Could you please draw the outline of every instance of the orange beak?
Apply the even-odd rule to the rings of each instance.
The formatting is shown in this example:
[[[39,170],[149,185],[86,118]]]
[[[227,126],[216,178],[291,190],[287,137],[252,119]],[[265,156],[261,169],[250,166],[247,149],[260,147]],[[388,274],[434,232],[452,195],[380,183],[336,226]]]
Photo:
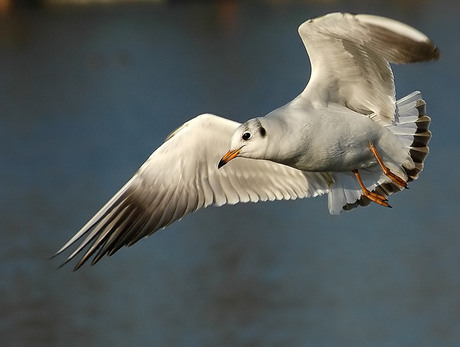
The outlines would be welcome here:
[[[233,150],[228,151],[222,158],[219,162],[218,164],[218,168],[220,168],[239,155],[241,148],[240,146],[240,148]]]

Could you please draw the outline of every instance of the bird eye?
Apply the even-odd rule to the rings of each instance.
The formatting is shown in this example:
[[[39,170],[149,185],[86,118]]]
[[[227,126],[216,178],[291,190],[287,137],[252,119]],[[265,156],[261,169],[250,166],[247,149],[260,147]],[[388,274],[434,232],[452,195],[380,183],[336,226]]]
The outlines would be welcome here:
[[[246,133],[243,133],[242,137],[243,141],[244,139],[245,141],[250,139],[251,135],[252,134],[248,132],[244,132]]]

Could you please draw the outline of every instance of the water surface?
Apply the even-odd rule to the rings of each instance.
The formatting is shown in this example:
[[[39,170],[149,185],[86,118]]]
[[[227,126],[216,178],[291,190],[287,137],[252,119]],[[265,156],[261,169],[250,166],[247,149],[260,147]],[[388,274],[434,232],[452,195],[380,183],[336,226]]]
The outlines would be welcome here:
[[[71,345],[240,346],[249,345],[280,346],[381,344],[386,345],[457,345],[460,341],[460,262],[458,158],[458,116],[459,44],[454,33],[458,31],[458,5],[427,1],[341,2],[281,5],[260,3],[254,6],[195,4],[46,8],[3,14],[0,18],[0,237],[0,340],[3,345]],[[336,10],[373,13],[400,19],[428,33],[441,48],[442,58],[438,63],[396,67],[397,92],[400,97],[416,89],[423,91],[432,120],[433,139],[425,170],[409,190],[391,197],[392,210],[374,206],[333,217],[327,213],[327,198],[209,208],[192,215],[128,249],[74,273],[69,265],[57,271],[60,259],[47,259],[70,237],[124,184],[171,130],[199,113],[211,112],[239,121],[266,113],[290,100],[302,90],[309,76],[309,65],[296,29],[305,19]]]

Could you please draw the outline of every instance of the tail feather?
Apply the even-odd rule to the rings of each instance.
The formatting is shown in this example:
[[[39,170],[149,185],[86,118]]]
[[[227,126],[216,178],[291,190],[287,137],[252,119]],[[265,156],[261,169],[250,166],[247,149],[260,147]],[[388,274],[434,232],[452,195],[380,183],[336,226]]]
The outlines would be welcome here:
[[[398,138],[406,149],[413,163],[409,168],[408,164],[402,164],[399,168],[389,162],[388,166],[393,172],[398,173],[398,171],[407,176],[407,182],[411,182],[415,180],[423,169],[424,165],[424,161],[429,152],[428,144],[431,137],[431,132],[429,129],[431,119],[426,114],[426,104],[422,97],[420,92],[416,91],[397,101],[397,111],[394,124],[386,125]],[[370,200],[362,195],[359,185],[355,184],[355,179],[351,173],[333,173],[332,175],[335,181],[334,186],[329,195],[329,209],[331,214],[338,214],[342,209],[347,211],[360,206],[366,206],[370,204]],[[370,170],[363,170],[366,174],[361,175],[367,188],[387,198],[391,194],[401,191],[402,187],[396,184],[383,174],[380,168]]]
[[[415,180],[423,169],[425,159],[429,152],[428,144],[431,138],[431,132],[429,129],[431,119],[426,114],[426,103],[422,98],[420,92],[414,92],[397,103],[402,103],[401,107],[398,104],[399,116],[398,114],[399,122],[396,127],[391,128],[395,134],[402,138],[398,130],[405,128],[398,125],[402,124],[404,125],[410,120],[407,118],[413,118],[412,114],[414,110],[418,112],[418,117],[413,123],[415,126],[415,130],[412,135],[412,143],[408,146],[409,154],[415,165],[414,168],[403,167],[408,177],[408,182]],[[409,99],[411,101],[406,103],[404,99]],[[411,117],[407,115],[411,113]],[[407,107],[410,109],[406,111]]]

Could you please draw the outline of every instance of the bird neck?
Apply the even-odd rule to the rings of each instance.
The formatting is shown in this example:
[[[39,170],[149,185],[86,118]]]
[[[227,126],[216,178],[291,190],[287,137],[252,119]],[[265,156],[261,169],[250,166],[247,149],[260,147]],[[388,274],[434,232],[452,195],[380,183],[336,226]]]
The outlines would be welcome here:
[[[298,146],[296,145],[301,139],[298,138],[300,133],[298,129],[301,125],[300,120],[296,121],[298,117],[288,118],[285,116],[279,116],[286,111],[282,111],[278,115],[275,111],[266,116],[264,124],[266,124],[267,132],[270,137],[266,154],[266,159],[289,166],[293,166],[296,161],[296,157],[298,153]]]

